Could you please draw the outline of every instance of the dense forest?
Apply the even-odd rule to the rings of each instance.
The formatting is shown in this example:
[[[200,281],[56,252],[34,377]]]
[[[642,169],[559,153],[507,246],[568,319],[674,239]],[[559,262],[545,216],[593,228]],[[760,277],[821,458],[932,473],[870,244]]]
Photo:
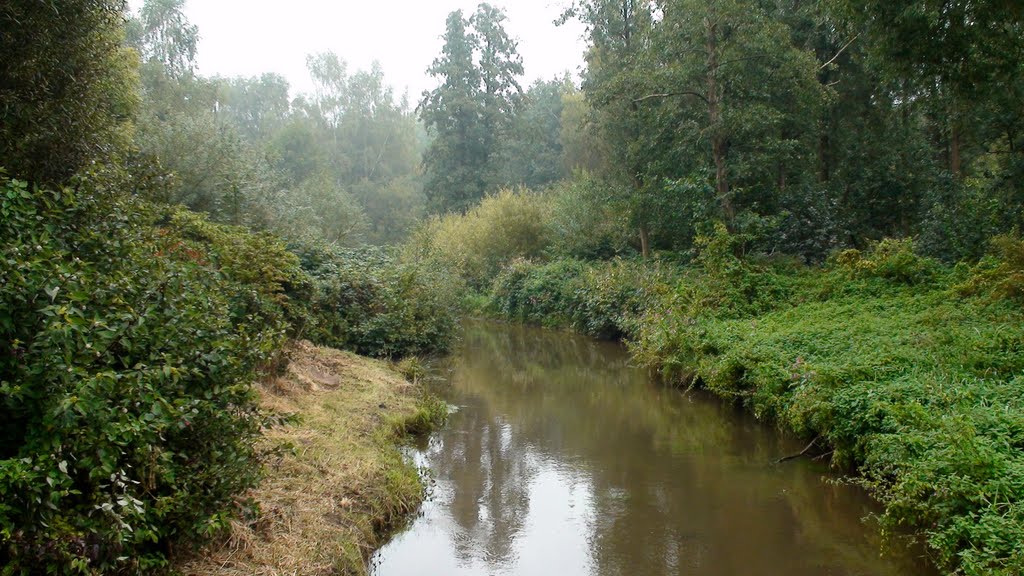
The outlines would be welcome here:
[[[920,534],[937,566],[954,574],[1011,574],[1024,572],[1024,185],[1024,6],[1013,0],[575,0],[561,16],[585,25],[587,46],[580,82],[570,74],[524,86],[525,69],[503,11],[487,3],[435,23],[444,45],[427,71],[434,88],[414,97],[396,94],[380,66],[356,71],[332,51],[307,57],[313,93],[296,93],[282,76],[205,77],[196,70],[200,31],[187,20],[184,0],[148,0],[135,14],[120,0],[13,0],[0,10],[0,574],[165,573],[176,557],[256,512],[241,495],[261,478],[257,439],[279,417],[256,408],[252,382],[283,367],[283,343],[297,338],[387,359],[443,353],[454,343],[461,314],[487,315],[626,340],[633,357],[675,385],[704,387],[807,439],[883,503],[883,528]]]

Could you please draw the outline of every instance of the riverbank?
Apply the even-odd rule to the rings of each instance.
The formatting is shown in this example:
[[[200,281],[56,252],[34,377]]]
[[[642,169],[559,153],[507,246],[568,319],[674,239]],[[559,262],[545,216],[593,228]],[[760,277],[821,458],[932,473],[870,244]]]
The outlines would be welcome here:
[[[397,446],[408,433],[424,433],[444,417],[438,406],[423,401],[417,388],[383,362],[300,341],[289,350],[290,362],[285,374],[260,386],[260,406],[268,412],[290,418],[266,432],[261,448],[265,456],[265,478],[249,495],[259,506],[257,518],[233,521],[228,539],[177,567],[182,574],[202,576],[305,574],[310,575],[365,575],[366,560],[395,526],[420,504],[423,492],[417,469],[403,458]]]
[[[1020,305],[1020,244],[1008,241],[1003,252],[972,267],[949,268],[916,255],[908,242],[887,242],[869,254],[848,251],[823,268],[740,260],[726,247],[709,246],[694,265],[683,267],[668,263],[555,261],[546,263],[514,262],[497,277],[487,305],[491,312],[508,319],[570,328],[596,336],[625,338],[636,361],[660,372],[671,384],[703,387],[750,410],[759,417],[806,437],[808,456],[827,458],[868,489],[886,508],[881,520],[884,530],[914,530],[923,536],[938,567],[964,575],[1021,574],[1024,570],[1024,317]]]

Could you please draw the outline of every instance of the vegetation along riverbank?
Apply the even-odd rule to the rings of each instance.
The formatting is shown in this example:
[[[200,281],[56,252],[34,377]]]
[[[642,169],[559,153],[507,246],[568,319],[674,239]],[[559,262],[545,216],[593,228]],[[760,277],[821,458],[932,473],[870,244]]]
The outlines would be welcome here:
[[[427,433],[446,417],[446,405],[424,399],[422,391],[385,363],[300,341],[286,350],[289,362],[286,372],[259,386],[260,407],[269,413],[287,416],[288,421],[268,430],[260,444],[266,471],[260,484],[247,494],[258,507],[259,515],[233,520],[225,542],[177,566],[181,573],[199,575],[303,574],[307,575],[365,574],[367,559],[389,533],[420,505],[423,495],[418,470],[400,454],[396,444],[407,435]]]
[[[386,524],[415,501],[414,477],[390,447],[411,401],[392,394],[404,385],[349,353],[395,361],[447,353],[465,311],[626,340],[634,358],[675,385],[703,387],[806,439],[808,455],[829,459],[882,501],[884,529],[919,533],[939,568],[958,575],[1024,574],[1024,240],[1024,12],[1019,2],[672,0],[577,0],[521,29],[533,40],[508,34],[509,12],[487,2],[428,21],[401,9],[356,30],[373,30],[375,46],[407,45],[399,20],[442,41],[422,67],[426,91],[404,96],[387,81],[383,65],[351,68],[341,55],[312,46],[300,74],[232,75],[264,65],[228,39],[231,69],[200,69],[196,5],[182,0],[10,0],[0,10],[0,574],[170,574],[205,544],[227,566],[281,565],[355,572]],[[569,32],[586,43],[573,73],[527,82],[521,44]],[[227,29],[267,46],[283,37],[230,21]],[[341,538],[334,549],[295,543],[306,529]],[[335,470],[328,464],[361,455],[378,464]],[[318,498],[337,515],[303,516]],[[292,500],[298,477],[322,476]],[[289,505],[309,526],[281,523]],[[282,50],[314,36],[305,26]],[[273,13],[275,27],[295,22]]]
[[[571,329],[600,338],[625,338],[635,361],[660,372],[669,384],[703,387],[807,438],[807,455],[828,457],[883,503],[882,526],[887,530],[912,528],[923,533],[938,564],[968,573],[1016,573],[1022,566],[1024,534],[1024,403],[1024,312],[1021,307],[1024,284],[1024,242],[1012,235],[994,238],[988,255],[972,265],[949,266],[918,254],[911,240],[884,240],[863,251],[852,249],[839,252],[821,265],[809,266],[788,257],[744,255],[743,239],[720,226],[696,238],[693,256],[595,261],[557,255],[557,233],[538,206],[559,201],[558,192],[544,196],[508,193],[490,198],[470,213],[435,222],[416,248],[427,258],[450,263],[482,291],[466,302],[480,313],[510,320]]]

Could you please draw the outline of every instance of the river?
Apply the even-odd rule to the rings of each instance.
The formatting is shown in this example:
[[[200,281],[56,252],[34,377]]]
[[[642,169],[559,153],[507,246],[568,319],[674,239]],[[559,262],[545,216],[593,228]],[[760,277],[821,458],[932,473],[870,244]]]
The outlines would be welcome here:
[[[699,391],[682,391],[662,386],[642,370],[632,367],[623,346],[560,332],[483,322],[468,324],[463,343],[452,360],[441,393],[456,408],[447,425],[411,452],[411,457],[429,473],[430,494],[416,518],[370,559],[372,576],[579,575],[778,575],[791,576],[916,575],[933,574],[924,561],[897,540],[883,552],[877,526],[864,519],[879,510],[860,488],[837,482],[824,464],[803,459],[774,464],[779,457],[800,452],[804,444]]]

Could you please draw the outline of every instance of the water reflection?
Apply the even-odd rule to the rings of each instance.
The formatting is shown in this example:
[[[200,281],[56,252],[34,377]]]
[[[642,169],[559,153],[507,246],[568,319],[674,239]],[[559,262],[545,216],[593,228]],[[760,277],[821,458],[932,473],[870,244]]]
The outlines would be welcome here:
[[[714,399],[657,386],[643,372],[631,367],[622,347],[556,332],[483,323],[470,325],[444,394],[460,411],[414,456],[432,472],[437,484],[414,524],[373,557],[370,571],[377,576],[510,574],[617,575],[706,574],[869,575],[928,574],[922,563],[907,552],[880,557],[873,530],[859,520],[872,511],[871,503],[857,489],[823,483],[823,468],[807,462],[770,465],[778,456],[799,451],[802,446]]]

